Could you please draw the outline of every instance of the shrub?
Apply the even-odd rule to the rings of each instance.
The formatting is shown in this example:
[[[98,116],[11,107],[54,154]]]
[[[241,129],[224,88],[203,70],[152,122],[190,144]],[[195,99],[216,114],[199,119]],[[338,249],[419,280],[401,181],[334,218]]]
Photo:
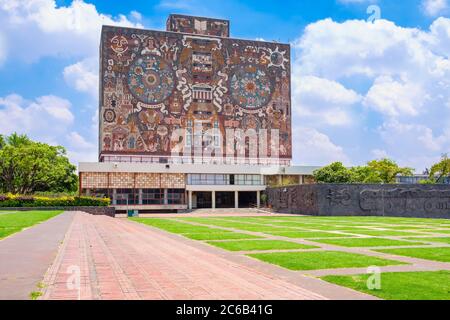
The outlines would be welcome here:
[[[38,196],[27,196],[7,194],[8,195],[0,195],[0,207],[67,207],[90,206],[108,206],[110,203],[110,199],[106,198],[82,197],[75,197],[69,196],[54,198]]]

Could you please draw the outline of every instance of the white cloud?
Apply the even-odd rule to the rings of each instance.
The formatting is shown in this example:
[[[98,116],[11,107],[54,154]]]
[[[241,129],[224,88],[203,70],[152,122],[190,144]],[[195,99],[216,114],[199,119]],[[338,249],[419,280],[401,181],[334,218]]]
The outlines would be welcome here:
[[[378,149],[374,149],[370,151],[372,152],[371,153],[375,159],[380,159],[389,158],[388,153],[384,150]]]
[[[448,9],[449,5],[448,0],[423,0],[422,2],[422,6],[428,16],[435,16],[441,13],[447,9]]]
[[[76,149],[95,149],[95,144],[92,143],[87,141],[86,139],[77,132],[76,131],[72,131],[71,133],[67,135],[67,139],[69,140],[72,147]]]
[[[293,140],[297,142],[294,145],[294,158],[296,164],[307,165],[326,165],[335,161],[340,161],[345,163],[348,165],[350,161],[343,148],[333,143],[327,135],[316,130],[316,129],[305,127],[298,127],[293,129]]]
[[[89,58],[66,67],[63,72],[64,78],[66,82],[80,92],[84,92],[89,93],[92,97],[97,98],[98,96],[98,59]]]
[[[361,97],[355,92],[346,88],[341,84],[337,82],[313,76],[303,76],[295,73],[292,78],[293,96],[293,112],[300,116],[303,122],[322,124],[336,126],[348,125],[352,123],[351,114],[351,106],[360,101]]]
[[[293,43],[296,59],[293,63],[293,111],[300,111],[300,121],[313,128],[329,133],[337,145],[345,146],[344,150],[347,154],[351,152],[355,162],[362,163],[368,160],[374,155],[373,150],[382,150],[394,158],[416,165],[420,169],[431,164],[420,164],[419,160],[434,159],[440,154],[449,150],[450,114],[450,63],[450,19],[441,17],[433,22],[428,30],[400,27],[387,20],[378,20],[372,24],[361,20],[351,20],[339,23],[329,19],[318,21],[307,26],[303,35]],[[336,127],[336,123],[344,124],[350,119],[352,134],[359,134],[369,143],[357,149],[347,143],[348,136],[342,128]],[[354,103],[345,104],[345,99],[336,104],[337,98],[343,96],[339,92],[354,93]],[[316,81],[317,91],[312,89],[311,79],[322,79]],[[323,121],[314,121],[313,116]]]
[[[413,150],[417,150],[418,154],[423,153],[425,151],[434,151],[439,152],[450,148],[450,130],[445,130],[441,135],[436,135],[431,128],[421,124],[403,123],[397,120],[391,120],[384,123],[378,129],[382,138],[386,144],[395,147],[396,153],[409,153]]]
[[[0,32],[0,67],[6,59],[7,54],[6,41],[4,38],[4,37]]]
[[[123,15],[114,18],[98,12],[93,4],[88,4],[80,0],[75,0],[68,6],[57,7],[54,0],[0,0],[0,21],[2,21],[2,33],[9,47],[9,52],[14,52],[14,57],[30,62],[35,61],[45,56],[57,56],[82,57],[97,56],[101,29],[101,25],[117,25],[133,27],[143,27],[139,24],[132,23]]]
[[[94,162],[98,161],[98,153],[97,144],[89,141],[84,138],[79,132],[73,131],[66,136],[66,140],[68,141],[69,149],[67,153],[72,163],[77,164],[80,162]]]
[[[415,116],[419,114],[424,103],[425,94],[419,84],[415,83],[403,83],[395,81],[389,77],[378,77],[364,99],[364,105],[386,115],[394,117],[404,115]]]
[[[67,129],[74,122],[74,117],[71,111],[71,104],[68,100],[55,96],[51,95],[39,97],[34,101],[28,101],[19,95],[14,94],[4,97],[0,97],[0,134],[10,134],[14,132],[29,134],[32,138],[54,144],[60,135],[65,133]]]
[[[141,21],[142,19],[142,14],[139,12],[135,10],[134,10],[130,12],[130,16],[136,21]]]

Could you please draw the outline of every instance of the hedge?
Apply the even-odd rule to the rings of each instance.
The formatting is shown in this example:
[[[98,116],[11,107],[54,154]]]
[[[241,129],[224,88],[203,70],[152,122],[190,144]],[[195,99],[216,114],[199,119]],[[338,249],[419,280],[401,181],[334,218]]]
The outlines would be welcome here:
[[[106,198],[82,197],[75,197],[67,196],[63,197],[53,198],[38,196],[32,196],[16,195],[8,194],[6,195],[0,195],[0,207],[70,207],[93,206],[108,206],[110,203],[110,199]]]

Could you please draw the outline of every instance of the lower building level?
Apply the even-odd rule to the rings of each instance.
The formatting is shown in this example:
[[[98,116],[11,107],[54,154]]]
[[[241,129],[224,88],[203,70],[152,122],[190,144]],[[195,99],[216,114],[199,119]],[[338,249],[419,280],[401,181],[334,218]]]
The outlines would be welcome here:
[[[195,164],[156,164],[99,162],[101,163],[80,163],[79,168],[80,194],[99,197],[108,197],[118,213],[123,213],[132,211],[142,213],[178,212],[193,209],[255,208],[261,205],[264,192],[268,186],[272,186],[296,184],[305,184],[313,182],[312,173],[317,167],[273,167],[249,165],[217,165]]]

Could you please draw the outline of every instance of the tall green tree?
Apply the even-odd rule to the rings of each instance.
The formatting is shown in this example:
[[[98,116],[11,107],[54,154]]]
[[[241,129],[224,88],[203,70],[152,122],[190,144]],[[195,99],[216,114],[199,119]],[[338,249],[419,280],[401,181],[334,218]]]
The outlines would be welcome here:
[[[352,183],[352,175],[349,169],[344,166],[341,162],[335,162],[331,164],[314,171],[313,175],[316,181],[320,183]]]
[[[394,161],[390,159],[385,158],[380,160],[375,160],[368,162],[367,166],[374,172],[374,174],[378,175],[382,183],[395,183],[397,175],[411,176],[414,172],[412,168],[405,167],[401,167]]]
[[[39,191],[62,192],[76,191],[78,178],[76,174],[76,167],[70,163],[66,155],[66,150],[60,146],[51,146],[47,144],[32,141],[25,135],[14,134],[6,137],[2,137],[3,145],[0,149],[0,191],[21,194],[31,194]]]
[[[435,182],[438,183],[442,182],[444,178],[449,177],[450,177],[450,159],[448,158],[448,154],[443,154],[441,158],[441,161],[435,164],[431,167],[430,174],[430,180]]]

